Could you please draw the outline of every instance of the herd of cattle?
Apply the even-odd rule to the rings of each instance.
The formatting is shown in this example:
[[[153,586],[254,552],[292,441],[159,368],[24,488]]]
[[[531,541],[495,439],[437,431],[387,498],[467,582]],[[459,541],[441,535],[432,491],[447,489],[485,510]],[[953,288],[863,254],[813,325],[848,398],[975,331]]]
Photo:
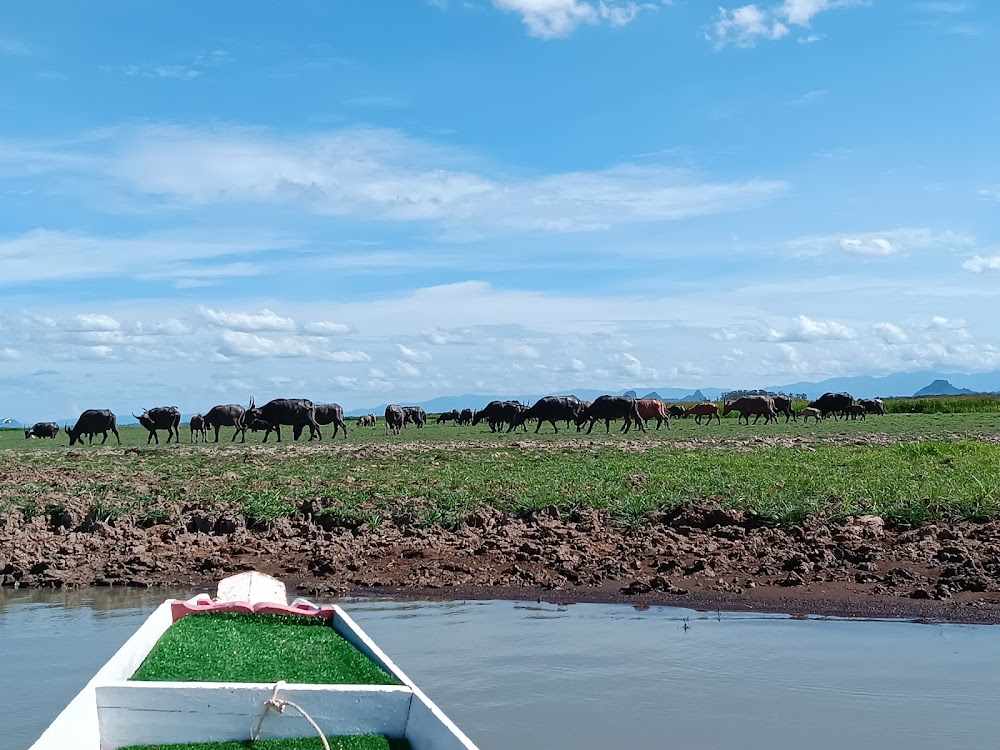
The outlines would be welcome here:
[[[791,398],[754,395],[723,402],[721,413],[717,402],[705,401],[686,407],[666,404],[660,400],[604,395],[589,403],[573,396],[541,398],[530,407],[517,401],[493,401],[481,410],[463,409],[439,414],[437,424],[452,422],[458,425],[475,426],[485,421],[492,432],[511,432],[520,427],[527,432],[527,422],[534,420],[536,434],[547,421],[557,433],[559,421],[591,434],[596,423],[604,421],[608,433],[612,421],[624,420],[621,432],[628,433],[633,426],[646,433],[646,423],[655,420],[657,430],[664,424],[669,430],[671,418],[694,417],[697,424],[711,424],[713,417],[721,426],[721,417],[736,412],[740,423],[753,417],[756,425],[762,416],[767,424],[785,415],[785,421],[834,418],[865,419],[868,414],[885,415],[885,407],[881,399],[856,400],[848,393],[826,393],[796,413]],[[316,404],[306,399],[273,399],[259,408],[252,397],[247,408],[237,404],[219,405],[190,419],[190,441],[207,442],[210,431],[214,431],[214,442],[219,442],[220,427],[234,427],[231,443],[239,436],[243,443],[247,432],[264,431],[263,443],[273,431],[281,442],[281,426],[291,426],[295,441],[309,428],[310,440],[322,438],[321,426],[333,425],[333,438],[341,432],[347,438],[347,426],[341,406],[335,403]],[[87,437],[90,444],[99,433],[104,444],[110,431],[121,443],[115,414],[106,409],[84,411],[73,427],[64,427],[71,446]],[[157,407],[132,416],[148,431],[147,444],[154,440],[159,443],[158,431],[166,430],[168,443],[180,441],[181,413],[177,407]],[[422,429],[427,423],[428,415],[421,407],[393,404],[384,409],[385,434],[398,434],[409,424]],[[55,422],[40,422],[25,430],[25,438],[55,438],[61,430]],[[357,418],[358,427],[375,427],[379,421],[374,413]]]

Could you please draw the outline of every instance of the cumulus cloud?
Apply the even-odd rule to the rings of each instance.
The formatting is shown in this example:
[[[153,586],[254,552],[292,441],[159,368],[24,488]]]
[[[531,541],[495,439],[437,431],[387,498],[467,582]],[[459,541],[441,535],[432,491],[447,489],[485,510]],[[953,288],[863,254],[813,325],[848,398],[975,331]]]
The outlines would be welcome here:
[[[963,319],[953,319],[938,315],[934,315],[927,324],[927,328],[942,330],[957,330],[965,328],[968,323]]]
[[[982,273],[986,271],[1000,270],[1000,255],[993,255],[987,256],[975,255],[962,263],[962,267],[966,270],[976,273]]]
[[[117,331],[121,330],[121,324],[114,318],[108,315],[100,314],[77,314],[74,319],[76,324],[72,330],[84,332]]]
[[[953,250],[974,245],[975,239],[968,235],[950,231],[937,231],[927,228],[898,228],[876,232],[833,235],[799,238],[787,243],[793,254],[803,256],[815,256],[824,254],[881,257],[935,249]]]
[[[414,362],[428,362],[431,358],[431,354],[413,349],[398,343],[397,348],[400,356],[409,361]]]
[[[265,307],[260,313],[237,312],[228,312],[216,310],[199,305],[197,312],[206,321],[214,325],[234,331],[251,332],[292,332],[297,328],[293,319],[283,317]]]
[[[770,329],[768,340],[776,342],[804,342],[826,340],[851,340],[855,338],[855,333],[848,327],[836,321],[830,321],[814,320],[804,315],[800,315],[793,319],[793,324],[785,330]]]
[[[759,40],[779,40],[789,35],[791,27],[808,28],[819,13],[836,8],[868,4],[868,0],[785,0],[780,5],[762,6],[755,3],[741,6],[733,9],[719,8],[715,19],[705,36],[718,50],[728,45],[742,47],[753,47]],[[805,42],[818,41],[818,36],[811,34],[799,40]]]
[[[322,358],[328,361],[347,363],[365,362],[370,361],[371,357],[364,351],[332,351],[321,354]]]
[[[503,350],[504,355],[511,358],[533,360],[541,358],[541,353],[534,347],[522,342],[510,342],[504,345]]]
[[[570,368],[574,371],[579,372],[585,371],[586,367],[584,363],[579,359],[573,359],[570,364]]]
[[[894,324],[886,322],[882,322],[873,326],[873,333],[887,344],[899,344],[904,343],[910,339],[905,332],[898,326]]]
[[[411,363],[401,360],[397,360],[395,366],[396,374],[402,376],[402,377],[413,378],[419,377],[421,373],[419,369]]]
[[[308,335],[324,337],[333,336],[338,336],[350,332],[350,327],[345,324],[328,321],[317,321],[313,322],[307,322],[302,325],[302,331]]]
[[[523,22],[532,36],[548,39],[569,36],[578,26],[605,23],[612,26],[623,26],[633,21],[644,10],[651,10],[657,8],[654,4],[646,2],[614,2],[610,0],[601,0],[595,4],[584,0],[494,0],[494,6],[501,10],[520,14]]]
[[[246,332],[227,330],[222,332],[222,341],[219,349],[224,355],[253,358],[283,358],[306,357],[312,355],[312,349],[308,344],[292,337],[284,337],[280,339],[265,337]]]

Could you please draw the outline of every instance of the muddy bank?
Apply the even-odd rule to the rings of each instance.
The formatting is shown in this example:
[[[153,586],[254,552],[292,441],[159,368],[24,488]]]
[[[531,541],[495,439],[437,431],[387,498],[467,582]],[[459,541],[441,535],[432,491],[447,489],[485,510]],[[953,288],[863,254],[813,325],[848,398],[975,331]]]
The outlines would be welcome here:
[[[305,595],[373,594],[625,602],[640,604],[675,604],[700,609],[739,609],[875,617],[907,617],[1000,623],[1000,521],[895,527],[874,516],[812,521],[793,529],[781,529],[753,514],[701,505],[649,516],[644,526],[630,530],[613,525],[600,511],[582,510],[561,516],[555,507],[519,518],[485,508],[459,529],[394,525],[387,521],[375,526],[318,514],[307,503],[296,517],[251,529],[242,516],[179,508],[177,521],[162,523],[125,516],[104,523],[71,506],[29,518],[16,514],[0,519],[0,584],[35,587],[99,585],[204,587],[233,572],[252,568],[277,575]]]

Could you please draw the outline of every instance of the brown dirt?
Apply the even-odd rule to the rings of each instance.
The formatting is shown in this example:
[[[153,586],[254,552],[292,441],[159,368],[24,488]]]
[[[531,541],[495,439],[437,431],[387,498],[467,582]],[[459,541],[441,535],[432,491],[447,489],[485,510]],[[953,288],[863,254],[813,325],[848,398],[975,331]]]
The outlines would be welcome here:
[[[181,521],[151,526],[128,516],[107,523],[85,516],[82,505],[28,519],[15,515],[0,519],[0,585],[39,587],[98,585],[205,587],[225,575],[252,568],[278,576],[305,595],[378,594],[449,598],[508,598],[680,605],[696,609],[777,611],[804,614],[910,618],[1000,624],[1000,520],[986,523],[929,524],[915,529],[894,527],[873,516],[813,521],[789,530],[778,528],[749,513],[700,505],[651,516],[643,529],[627,530],[613,525],[598,511],[580,511],[561,518],[555,508],[518,518],[487,509],[478,513],[469,525],[456,530],[387,524],[372,528],[322,516],[314,517],[307,506],[295,519],[282,519],[262,529],[248,529],[245,518],[190,508],[177,509]]]

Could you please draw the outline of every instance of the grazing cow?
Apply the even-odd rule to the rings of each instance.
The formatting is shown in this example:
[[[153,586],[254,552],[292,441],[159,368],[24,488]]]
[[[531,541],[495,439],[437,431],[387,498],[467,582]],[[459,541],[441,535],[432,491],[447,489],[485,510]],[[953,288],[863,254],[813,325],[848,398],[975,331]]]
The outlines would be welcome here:
[[[543,423],[547,421],[551,423],[556,433],[558,433],[557,421],[565,421],[569,423],[574,422],[580,412],[580,401],[575,396],[563,397],[548,396],[540,399],[531,407],[519,412],[514,419],[514,427],[523,426],[529,418],[537,420],[536,433],[538,433]]]
[[[484,408],[476,412],[472,422],[473,427],[481,421],[486,421],[492,432],[502,431],[504,425],[508,426],[508,433],[515,428],[515,421],[518,415],[525,408],[517,401],[501,401],[497,400],[491,402]],[[522,424],[523,428],[526,432],[526,427]]]
[[[406,407],[403,407],[404,413],[404,425],[412,423],[418,428],[422,428],[426,425],[427,417],[425,410],[420,407],[414,406],[410,406]]]
[[[396,404],[392,404],[386,407],[384,415],[387,435],[391,433],[398,435],[403,427],[406,417],[403,407]]]
[[[52,422],[39,422],[29,428],[24,428],[25,439],[34,438],[49,438],[54,439],[60,431],[59,424]]]
[[[200,414],[198,414],[191,417],[189,425],[190,429],[190,442],[194,442],[196,433],[200,436],[202,442],[207,442],[207,425],[205,417]]]
[[[267,421],[257,418],[259,419],[254,419],[247,425],[247,429],[252,432],[255,433],[268,430],[270,426]]]
[[[241,436],[241,443],[245,441],[245,434],[247,427],[247,421],[245,410],[241,405],[235,404],[215,405],[205,416],[206,429],[214,429],[215,443],[219,443],[219,429],[223,426],[230,426],[236,428],[230,442],[234,442],[237,435]]]
[[[344,434],[344,438],[347,439],[347,426],[343,416],[343,409],[339,404],[333,403],[328,404],[319,404],[315,405],[315,420],[318,425],[323,425],[334,424],[334,429],[332,438],[336,438],[338,431],[342,429]],[[304,422],[293,426],[293,435],[295,440],[298,440],[305,425]],[[311,434],[310,441],[315,436]]]
[[[281,425],[287,425],[299,428],[299,435],[302,428],[306,426],[310,428],[310,441],[317,437],[321,440],[322,436],[316,420],[316,408],[312,401],[305,399],[273,399],[260,408],[256,406],[252,396],[250,404],[246,412],[246,419],[251,422],[255,419],[261,419],[268,423],[262,443],[266,443],[271,432],[277,432],[277,442],[281,442]]]
[[[369,415],[364,415],[358,418],[357,423],[359,427],[376,426],[376,418],[374,414],[367,414]]]
[[[686,418],[694,414],[696,423],[700,425],[703,416],[708,418],[706,425],[710,425],[713,415],[721,426],[721,418],[719,414],[718,406],[715,402],[705,401],[693,405],[685,410],[683,417]]]
[[[450,411],[441,413],[437,418],[436,424],[439,424],[450,421],[461,425],[461,413],[457,410],[452,410]]]
[[[862,404],[853,404],[846,407],[845,414],[845,420],[848,415],[853,420],[861,419],[863,422],[866,418],[867,410]]]
[[[120,437],[116,423],[116,415],[108,409],[92,410],[85,410],[78,419],[74,427],[64,429],[70,440],[70,447],[79,441],[82,445],[82,435],[88,435],[88,444],[92,444],[93,436],[99,433],[103,434],[102,445],[106,443],[109,431],[114,434],[119,445],[121,444]]]
[[[473,410],[468,408],[466,408],[461,410],[458,422],[459,425],[466,426],[472,425],[475,414]]]
[[[820,410],[814,407],[804,407],[799,413],[803,420],[803,423],[807,423],[809,417],[812,417],[816,423],[821,420],[822,414]]]
[[[884,403],[881,399],[875,398],[877,399],[862,399],[857,402],[863,406],[868,413],[883,416],[885,415],[885,408]]]
[[[645,424],[639,414],[635,399],[629,396],[621,396],[601,395],[586,410],[583,415],[584,419],[590,423],[587,433],[589,435],[597,421],[602,420],[606,423],[606,433],[610,433],[610,421],[624,418],[624,424],[621,431],[627,434],[634,422],[642,432],[647,432]]]
[[[668,407],[667,410],[671,417],[678,418],[682,418],[685,413],[685,407],[675,404]]]
[[[794,411],[792,399],[784,396],[774,396],[772,399],[774,403],[774,407],[777,414],[784,414],[786,417],[786,425],[790,419],[793,421],[797,421],[797,416],[795,411]]]
[[[138,421],[140,425],[148,430],[147,444],[155,439],[156,444],[159,444],[157,431],[161,429],[167,430],[167,445],[173,437],[179,443],[179,428],[181,420],[181,414],[178,408],[174,406],[167,406],[150,409],[145,409],[141,415],[132,414]]]
[[[656,429],[658,430],[665,421],[668,431],[670,428],[670,417],[665,404],[661,401],[657,399],[637,399],[636,403],[639,415],[644,420],[650,420],[655,419],[657,423]]]
[[[749,418],[751,414],[755,416],[754,422],[755,426],[759,420],[760,416],[765,416],[765,425],[773,421],[777,422],[777,416],[773,399],[768,396],[755,395],[742,397],[732,401],[725,401],[722,415],[726,416],[733,411],[739,412],[738,423],[739,425],[745,417],[748,427],[750,423]]]
[[[830,414],[834,414],[835,418],[839,418],[839,415],[845,415],[847,407],[853,404],[854,400],[850,394],[846,393],[828,393],[823,394],[821,397],[808,404],[808,406],[819,409],[822,414],[824,419]]]

